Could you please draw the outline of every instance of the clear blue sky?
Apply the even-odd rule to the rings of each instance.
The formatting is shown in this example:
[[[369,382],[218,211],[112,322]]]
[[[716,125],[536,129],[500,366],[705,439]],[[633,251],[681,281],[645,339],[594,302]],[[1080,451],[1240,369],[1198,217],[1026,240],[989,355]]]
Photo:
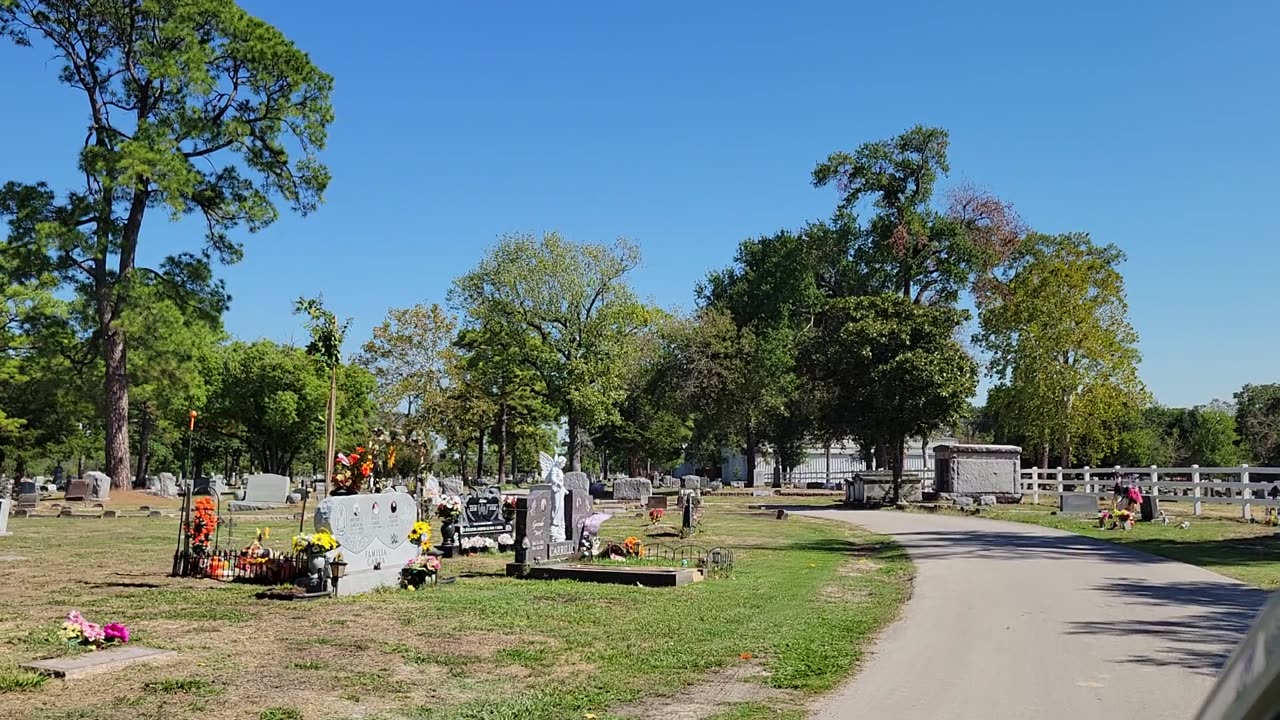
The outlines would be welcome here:
[[[1161,402],[1180,406],[1228,396],[1246,382],[1280,381],[1275,210],[1280,207],[1277,79],[1280,6],[1267,2],[988,3],[708,2],[303,3],[254,0],[246,6],[281,28],[336,78],[336,120],[326,155],[334,176],[325,207],[308,219],[287,218],[248,241],[244,262],[223,272],[234,298],[227,327],[242,338],[302,339],[290,301],[322,290],[334,311],[355,318],[352,346],[393,306],[443,300],[447,288],[502,232],[559,230],[577,240],[637,239],[646,259],[633,281],[642,294],[665,306],[691,307],[695,281],[729,261],[739,240],[829,215],[834,194],[809,186],[811,167],[830,152],[895,134],[918,122],[951,130],[953,181],[972,179],[1014,202],[1026,220],[1043,232],[1084,231],[1124,249],[1133,322],[1141,336],[1143,377]],[[86,113],[74,91],[59,87],[47,51],[0,48],[7,108],[0,116],[0,178],[74,183],[74,149],[82,139]],[[144,231],[150,257],[190,245],[193,236],[156,213]]]

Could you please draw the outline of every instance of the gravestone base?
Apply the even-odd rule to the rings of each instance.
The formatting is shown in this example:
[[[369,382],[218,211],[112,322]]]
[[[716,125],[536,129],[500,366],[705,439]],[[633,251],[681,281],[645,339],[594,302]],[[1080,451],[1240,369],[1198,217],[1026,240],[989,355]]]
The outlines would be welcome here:
[[[387,567],[365,570],[354,573],[348,571],[346,575],[338,581],[337,592],[337,597],[344,597],[372,591],[382,587],[398,587],[400,582],[400,572],[404,565],[397,567]]]
[[[176,651],[154,649],[130,644],[129,645],[66,657],[35,661],[22,666],[25,669],[58,678],[73,679],[95,674],[113,671],[136,663],[161,661],[171,659],[177,656]]]
[[[565,564],[553,563],[529,567],[520,577],[531,579],[563,579],[610,584],[639,585],[647,587],[676,587],[703,580],[703,574],[695,569],[628,566],[619,566],[588,564]]]

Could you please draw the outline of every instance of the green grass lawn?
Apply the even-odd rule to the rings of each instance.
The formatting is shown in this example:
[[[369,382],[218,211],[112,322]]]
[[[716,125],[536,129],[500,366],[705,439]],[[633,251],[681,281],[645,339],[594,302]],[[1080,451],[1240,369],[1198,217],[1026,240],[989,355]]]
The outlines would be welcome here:
[[[1005,507],[992,511],[982,511],[982,517],[1023,522],[1066,530],[1082,535],[1118,543],[1148,553],[1199,566],[1267,590],[1280,588],[1280,538],[1276,527],[1229,518],[1220,513],[1198,517],[1173,512],[1173,507],[1188,512],[1190,503],[1166,504],[1172,517],[1169,525],[1138,522],[1132,530],[1123,531],[1097,528],[1097,518],[1058,515],[1052,508],[1027,504]],[[1184,520],[1191,525],[1185,530],[1177,525]]]
[[[847,526],[793,517],[780,521],[746,508],[751,498],[708,500],[703,531],[690,542],[733,547],[737,565],[731,577],[665,589],[508,579],[499,573],[509,555],[446,561],[445,574],[463,576],[453,584],[415,592],[394,590],[310,603],[261,602],[251,597],[260,587],[167,577],[177,528],[175,520],[12,520],[12,537],[0,539],[0,554],[27,558],[0,564],[0,717],[96,720],[135,718],[410,718],[440,720],[663,718],[697,707],[688,717],[715,720],[799,720],[815,697],[848,677],[878,630],[891,620],[909,593],[911,565],[898,548]],[[68,682],[35,680],[14,670],[19,662],[66,652],[53,633],[63,615],[74,608],[98,622],[122,621],[135,629],[138,643],[180,651],[180,661]],[[606,522],[603,535],[615,539],[649,531],[640,513]],[[296,526],[274,522],[272,544],[282,546]],[[243,522],[233,543],[247,544],[254,523]]]

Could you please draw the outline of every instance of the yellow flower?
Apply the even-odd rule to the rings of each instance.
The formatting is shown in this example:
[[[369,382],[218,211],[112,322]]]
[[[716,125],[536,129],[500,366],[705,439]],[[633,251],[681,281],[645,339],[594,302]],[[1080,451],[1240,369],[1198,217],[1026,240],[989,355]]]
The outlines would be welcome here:
[[[597,716],[592,713],[585,713],[583,716],[584,720],[597,720]]]

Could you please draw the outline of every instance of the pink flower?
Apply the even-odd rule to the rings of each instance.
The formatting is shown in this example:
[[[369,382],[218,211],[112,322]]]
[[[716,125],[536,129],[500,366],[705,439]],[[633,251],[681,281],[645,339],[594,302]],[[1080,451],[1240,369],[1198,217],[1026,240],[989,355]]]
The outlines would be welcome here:
[[[81,625],[84,621],[82,615],[77,611],[73,610],[67,614],[67,622],[77,625]]]
[[[86,642],[97,644],[105,639],[105,634],[103,629],[100,625],[86,622],[82,625]]]
[[[111,642],[128,643],[130,638],[130,633],[127,627],[118,623],[110,623],[102,628],[104,635],[106,641]]]
[[[338,453],[336,457],[338,462],[345,466],[350,466],[351,462],[344,453]]]

